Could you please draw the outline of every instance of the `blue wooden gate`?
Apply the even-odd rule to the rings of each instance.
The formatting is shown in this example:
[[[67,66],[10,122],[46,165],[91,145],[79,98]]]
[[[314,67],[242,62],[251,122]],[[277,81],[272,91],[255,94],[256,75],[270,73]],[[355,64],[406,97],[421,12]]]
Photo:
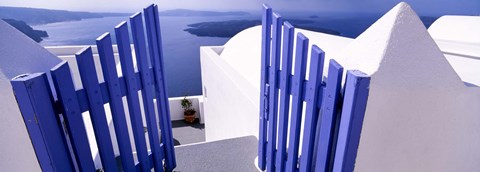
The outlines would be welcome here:
[[[176,165],[173,141],[165,79],[158,9],[157,5],[152,5],[144,9],[144,19],[142,13],[137,13],[130,17],[130,25],[138,71],[135,72],[127,23],[123,22],[115,28],[115,33],[123,76],[119,77],[116,69],[110,33],[105,33],[96,40],[103,76],[105,82],[99,83],[93,57],[91,47],[87,47],[75,55],[77,61],[83,87],[82,89],[75,89],[69,65],[65,61],[52,68],[50,72],[53,82],[53,86],[49,84],[46,73],[39,73],[22,75],[11,81],[15,95],[40,165],[42,171],[96,171],[82,116],[82,112],[89,112],[91,119],[102,165],[104,171],[149,171],[153,168],[157,171],[172,171]],[[110,107],[120,156],[115,158],[104,106],[108,102]],[[134,162],[133,153],[127,127],[127,122],[122,97],[126,97],[138,163]],[[142,93],[143,110],[146,121],[151,154],[147,149],[138,90]],[[122,166],[116,164],[119,157]],[[144,31],[144,20],[146,28],[146,38]],[[157,124],[157,114],[159,119]]]
[[[346,80],[342,90],[343,67],[333,59],[329,62],[327,79],[323,80],[324,57],[325,53],[314,44],[310,49],[311,54],[308,80],[306,79],[307,61],[307,54],[309,46],[309,39],[300,32],[296,37],[294,70],[292,75],[294,27],[289,22],[284,22],[279,14],[273,12],[269,6],[264,5],[263,9],[262,28],[261,78],[259,144],[258,153],[258,164],[260,169],[270,171],[308,172],[313,171],[321,172],[326,171],[353,171],[368,95],[370,78],[360,71],[347,71]],[[303,126],[302,149],[299,150],[302,124]],[[301,123],[303,117],[305,123]],[[280,61],[282,67],[280,71]]]

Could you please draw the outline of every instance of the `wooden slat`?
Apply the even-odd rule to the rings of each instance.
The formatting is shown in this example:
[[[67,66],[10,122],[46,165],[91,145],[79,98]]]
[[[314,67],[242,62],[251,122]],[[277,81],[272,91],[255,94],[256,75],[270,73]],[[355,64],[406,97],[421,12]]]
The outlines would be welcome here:
[[[164,151],[166,156],[165,161],[165,166],[167,170],[173,170],[176,166],[173,138],[168,97],[168,93],[166,87],[167,86],[165,76],[164,59],[162,47],[160,24],[157,5],[151,5],[144,10],[145,12],[147,32],[149,44],[149,46],[154,74],[155,82],[156,82],[155,87],[157,98],[157,109],[159,109],[159,116],[162,141],[164,147]]]
[[[268,127],[267,158],[267,171],[275,171],[275,162],[276,146],[277,132],[278,98],[278,83],[277,79],[280,66],[281,42],[282,39],[281,34],[282,25],[283,21],[281,16],[277,13],[273,13],[273,23],[272,44],[272,48],[271,65],[269,69],[269,97],[269,109],[268,113],[269,117],[268,122]]]
[[[141,75],[141,79],[143,87],[142,91],[142,95],[144,107],[151,150],[153,155],[154,161],[155,171],[163,171],[163,153],[160,149],[160,142],[158,132],[158,127],[156,121],[155,111],[153,102],[154,96],[154,83],[149,72],[149,65],[145,42],[145,37],[143,25],[142,17],[141,13],[137,13],[130,18],[130,22],[132,30],[132,36],[133,36],[136,58],[138,69]]]
[[[353,171],[359,143],[360,139],[360,136],[368,98],[370,78],[365,74],[359,71],[347,71],[347,75],[345,87],[345,92],[341,118],[338,136],[338,140],[336,150],[333,171]]]
[[[94,165],[86,131],[85,126],[75,90],[74,84],[72,78],[71,72],[67,61],[63,61],[63,62],[57,65],[53,68],[51,70],[52,79],[57,93],[58,101],[62,104],[63,108],[62,114],[67,125],[66,126],[69,132],[69,135],[73,150],[74,150],[75,154],[76,161],[80,171],[95,171],[95,167]]]
[[[285,171],[285,165],[287,157],[286,148],[287,143],[288,121],[289,112],[290,96],[290,77],[292,69],[293,48],[293,44],[294,28],[290,23],[284,21],[283,30],[283,34],[284,36],[283,41],[282,64],[282,71],[280,75],[280,98],[278,130],[278,145],[276,157],[276,171],[281,172]]]
[[[53,106],[53,99],[50,87],[45,73],[37,73],[15,78],[11,82],[16,99],[27,129],[42,171],[73,171],[74,169],[69,151],[62,132],[63,132],[59,116],[56,115]]]
[[[263,3],[262,32],[262,36],[261,59],[261,65],[260,100],[260,112],[259,116],[260,120],[259,125],[258,163],[260,169],[265,171],[266,165],[266,153],[267,139],[266,141],[267,135],[267,121],[266,117],[268,108],[267,109],[268,104],[267,89],[267,81],[269,80],[268,73],[268,68],[270,61],[271,27],[271,23],[272,9],[267,5]]]
[[[166,169],[171,171],[177,166],[177,162],[176,162],[174,145],[173,140],[172,124],[170,114],[170,109],[168,97],[167,84],[167,80],[163,79],[163,85],[158,85],[161,87],[163,86],[163,91],[160,91],[160,97],[163,97],[163,103],[166,108],[165,111],[167,112],[166,115],[163,115],[164,120],[162,122],[162,126],[166,126],[161,130],[165,132],[164,133],[165,139],[164,145],[165,143],[166,155]],[[158,45],[160,52],[160,56],[159,60],[163,77],[166,78],[164,58],[163,54],[161,34],[160,27],[160,20],[155,18],[155,22],[158,36]],[[155,5],[154,16],[156,18],[160,16],[158,13],[158,7],[159,6]]]
[[[169,99],[167,88],[167,79],[163,79],[161,83],[158,78],[157,79],[157,84],[162,83],[163,84],[157,86],[159,89],[160,97],[163,97],[163,101],[159,101],[164,105],[166,113],[162,116],[165,120],[162,120],[162,126],[165,126],[162,129],[164,136],[165,140],[164,144],[166,151],[166,169],[171,171],[177,166],[176,163],[175,151],[174,147],[172,127],[170,111],[169,104]],[[157,4],[154,7],[155,24],[156,24],[158,44],[160,57],[159,60],[160,63],[154,63],[156,69],[159,64],[161,69],[163,77],[165,78],[166,72],[164,62],[163,50],[163,46],[161,36],[159,16],[159,10]]]
[[[319,126],[319,130],[317,150],[316,160],[315,167],[315,171],[331,171],[333,161],[334,147],[333,143],[335,139],[335,125],[338,118],[338,112],[340,100],[340,92],[342,81],[343,71],[343,67],[334,60],[332,58],[329,65],[327,83],[325,91],[324,103],[322,104],[321,111],[322,111],[321,118]]]
[[[150,171],[151,167],[148,156],[144,131],[141,114],[138,92],[140,85],[136,83],[139,82],[139,78],[135,74],[131,50],[129,37],[128,26],[126,22],[122,22],[122,23],[115,27],[115,32],[118,48],[122,73],[125,79],[127,100],[130,118],[135,142],[135,146],[138,160],[142,171]]]
[[[151,76],[155,79],[150,80],[153,82],[157,81],[156,77],[160,75],[161,68],[155,68],[155,64],[158,60],[159,55],[158,42],[156,39],[157,35],[154,22],[155,18],[153,12],[154,9],[153,4],[148,7],[144,9],[145,23],[147,37],[148,45],[148,49],[150,57],[150,62],[154,72]],[[166,110],[165,106],[161,105],[163,98],[159,98],[159,91],[157,86],[164,83],[155,82],[154,86],[156,102],[158,112],[159,120],[163,121],[162,115],[166,114],[165,110]],[[158,144],[160,145],[164,143],[160,143],[166,141],[164,138],[165,137],[163,125],[159,125],[160,130],[161,132],[160,137],[162,137],[161,142]],[[163,162],[165,151],[164,149],[158,149],[161,153],[161,162]],[[168,140],[173,140],[173,138],[169,138]],[[163,74],[161,78],[163,80]],[[155,122],[156,124],[156,119]]]
[[[287,163],[286,166],[286,171],[292,171],[292,172],[297,170],[299,146],[300,135],[300,131],[302,115],[302,111],[303,103],[302,99],[303,91],[303,86],[305,78],[306,73],[307,51],[309,40],[302,33],[298,33],[297,37],[296,46],[295,66],[294,71],[293,82],[291,86],[292,88],[292,104],[290,124],[290,131]]]
[[[323,75],[324,58],[325,54],[320,48],[314,45],[311,50],[309,81],[305,90],[306,94],[306,99],[305,97],[306,104],[304,125],[303,136],[301,159],[299,167],[300,167],[300,172],[308,172],[312,171],[312,162],[314,152],[315,140],[315,136],[317,127],[317,123],[319,114],[319,110],[317,107],[317,101],[322,101],[318,99],[320,94],[319,93],[323,90],[320,86],[322,81]]]
[[[122,167],[124,171],[135,171],[135,166],[130,141],[123,104],[121,90],[117,72],[116,67],[110,34],[107,33],[97,38],[96,43],[103,71],[104,79],[108,87],[108,91],[110,100],[109,103],[112,115],[118,147],[119,147],[121,162],[122,160]]]
[[[89,110],[88,100],[85,89],[78,89],[76,91],[80,106],[81,111],[84,112]],[[100,82],[102,83],[99,83],[101,91],[102,91],[102,100],[104,104],[109,102],[110,100],[109,96],[108,95],[108,88],[106,83],[104,82]],[[135,78],[133,81],[132,85],[135,85],[135,91],[139,91],[143,89],[141,84],[141,80],[140,75],[138,72],[134,72],[133,77]],[[125,78],[122,76],[123,77],[119,77],[119,80],[121,91],[122,96],[127,96],[127,91]],[[152,71],[151,67],[149,72],[152,77],[153,75],[153,69]]]
[[[98,147],[103,168],[107,171],[119,171],[116,165],[115,156],[113,150],[112,143],[103,103],[102,99],[102,94],[98,83],[98,79],[96,73],[91,46],[83,49],[78,53],[76,54],[76,58],[83,86],[86,91],[90,109],[89,113],[91,118]]]

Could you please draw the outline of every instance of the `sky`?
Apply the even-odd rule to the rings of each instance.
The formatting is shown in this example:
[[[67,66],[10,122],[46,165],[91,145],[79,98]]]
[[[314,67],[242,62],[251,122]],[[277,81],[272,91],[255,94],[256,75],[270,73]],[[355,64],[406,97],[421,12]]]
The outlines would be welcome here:
[[[185,9],[212,10],[228,11],[231,10],[255,10],[260,9],[262,3],[267,3],[276,10],[303,11],[340,12],[384,13],[390,9],[402,0],[80,0],[0,0],[0,6],[30,7],[37,8],[58,9],[74,11],[109,12],[135,12],[152,3],[158,4],[161,10],[176,9],[180,8]],[[480,15],[480,0],[403,0],[408,3],[420,14],[452,14],[475,15]]]

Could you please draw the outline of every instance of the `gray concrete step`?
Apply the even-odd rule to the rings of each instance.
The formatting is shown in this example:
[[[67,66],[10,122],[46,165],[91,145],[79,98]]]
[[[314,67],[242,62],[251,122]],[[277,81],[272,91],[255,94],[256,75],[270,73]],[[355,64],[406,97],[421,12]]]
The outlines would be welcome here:
[[[258,141],[255,136],[245,136],[247,137],[242,137],[217,141],[211,142],[206,142],[176,146],[175,151],[177,163],[177,166],[174,171],[183,172],[223,172],[221,171],[230,172],[259,172],[255,165],[255,159],[257,155],[257,147]]]

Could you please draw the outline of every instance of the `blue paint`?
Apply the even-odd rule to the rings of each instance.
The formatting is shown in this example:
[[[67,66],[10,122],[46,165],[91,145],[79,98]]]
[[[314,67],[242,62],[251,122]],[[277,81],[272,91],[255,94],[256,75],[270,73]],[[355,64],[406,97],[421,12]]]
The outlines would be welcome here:
[[[137,64],[143,86],[142,93],[143,102],[148,133],[149,137],[150,145],[154,160],[154,168],[156,172],[163,171],[163,152],[160,148],[160,142],[158,132],[158,128],[156,120],[155,111],[153,102],[154,96],[153,87],[155,83],[152,79],[153,76],[149,73],[149,63],[147,53],[147,49],[145,39],[145,35],[143,25],[143,21],[141,13],[135,13],[130,19],[130,26],[132,29],[132,34],[133,38]]]
[[[343,105],[337,144],[336,149],[333,171],[337,172],[350,171],[354,170],[355,163],[362,127],[364,117],[368,98],[370,78],[365,74],[359,71],[347,71],[347,75],[345,88],[344,103]]]
[[[142,121],[141,112],[138,94],[141,84],[139,84],[139,77],[136,76],[134,69],[129,37],[128,28],[126,22],[124,22],[115,27],[116,39],[118,47],[119,54],[122,73],[125,79],[125,83],[127,92],[127,100],[130,118],[134,137],[137,154],[137,158],[139,162],[142,171],[149,171],[152,167],[148,159],[148,155],[143,125]]]
[[[325,90],[325,95],[323,103],[321,109],[322,112],[319,126],[319,130],[316,160],[315,167],[315,171],[331,171],[332,167],[330,164],[333,160],[335,152],[331,152],[333,151],[335,146],[333,145],[334,139],[335,124],[337,120],[340,100],[340,92],[342,80],[343,72],[343,67],[331,58],[329,67],[328,72],[327,84]]]
[[[164,147],[163,151],[166,156],[165,161],[165,167],[167,171],[173,170],[176,166],[175,154],[174,149],[172,129],[171,124],[169,104],[168,99],[168,95],[166,87],[167,86],[165,76],[164,58],[163,54],[161,37],[160,22],[158,16],[158,5],[151,5],[144,10],[146,21],[149,49],[150,54],[154,73],[156,95],[157,100],[156,104],[159,111],[159,116],[162,141]]]
[[[287,143],[288,121],[289,110],[290,98],[290,79],[292,68],[293,48],[293,44],[294,28],[289,22],[284,22],[283,29],[283,34],[284,36],[283,41],[282,64],[282,71],[280,75],[280,88],[281,92],[280,97],[279,116],[278,130],[278,145],[276,157],[276,171],[281,172],[285,171],[285,165],[287,157],[286,148]]]
[[[78,89],[80,90],[76,90],[77,96],[79,100],[80,108],[81,111],[84,112],[89,110],[88,99],[86,93],[84,89]],[[107,84],[105,82],[101,82],[100,84],[99,82],[101,93],[102,91],[102,100],[104,104],[109,102],[110,101]],[[139,91],[143,89],[139,72],[134,72],[136,73],[132,74],[135,79],[131,80],[134,82],[131,84],[136,86],[134,87],[136,91]],[[126,96],[128,95],[127,90],[126,81],[124,77],[122,76],[123,77],[119,77],[119,80],[121,91],[122,96]],[[151,69],[150,68],[149,72],[152,77],[153,75],[153,70]]]
[[[26,126],[42,171],[73,171],[74,169],[73,163],[69,154],[67,143],[65,141],[61,124],[59,117],[55,114],[55,110],[53,108],[53,98],[46,74],[44,73],[37,73],[13,79],[11,82],[13,89],[15,95]]]
[[[268,107],[267,91],[266,86],[269,79],[268,74],[268,69],[270,62],[270,55],[271,23],[272,9],[267,5],[263,3],[262,32],[262,36],[261,59],[261,64],[260,99],[260,112],[259,117],[260,121],[259,126],[259,137],[258,158],[258,162],[260,170],[265,170],[266,166],[266,153],[267,139],[266,141],[267,136],[266,131],[267,133],[267,121],[266,116]]]
[[[78,167],[82,171],[95,171],[95,167],[92,158],[92,154],[90,148],[86,131],[78,100],[69,66],[66,60],[51,69],[51,74],[54,86],[57,92],[58,100],[63,107],[62,112],[69,134],[70,139]]]
[[[305,93],[306,109],[303,134],[302,154],[302,158],[300,162],[300,172],[307,172],[312,171],[313,158],[315,142],[315,137],[319,112],[317,105],[317,101],[321,101],[318,96],[322,89],[320,88],[323,76],[323,71],[325,52],[315,45],[313,45],[311,51],[310,68],[309,77],[309,81],[306,88]]]
[[[75,90],[68,63],[64,62],[54,67],[51,72],[59,98],[58,102],[53,101],[53,95],[58,95],[54,90],[50,91],[46,76],[44,83],[34,82],[41,86],[36,92],[44,99],[50,99],[49,101],[43,100],[39,104],[30,100],[37,97],[28,93],[31,86],[26,87],[24,82],[12,81],[12,85],[17,84],[20,91],[17,97],[24,102],[23,111],[26,115],[26,125],[31,128],[32,138],[36,151],[39,156],[39,161],[44,171],[73,171],[73,163],[70,157],[75,157],[77,169],[83,171],[95,171],[82,116],[81,113],[86,111],[90,113],[101,160],[105,171],[118,171],[104,108],[104,103],[109,103],[120,153],[123,170],[128,171],[150,171],[153,163],[156,171],[172,171],[176,165],[173,144],[173,139],[166,86],[158,10],[158,6],[152,5],[144,9],[149,46],[147,55],[147,47],[141,12],[136,14],[130,18],[137,62],[139,71],[135,74],[131,52],[128,28],[125,21],[115,28],[123,77],[118,77],[114,58],[111,38],[109,32],[103,35],[96,40],[105,82],[99,83],[96,74],[92,51],[90,47],[81,50],[75,55],[84,89]],[[125,114],[122,100],[123,96],[127,97],[128,106],[139,164],[134,164]],[[152,154],[148,155],[146,145],[138,93],[139,89],[142,93],[144,108]],[[63,129],[60,117],[54,113],[61,113],[64,117],[74,155],[69,156],[67,141],[62,133]],[[155,107],[153,102],[155,97],[157,98],[157,106],[163,143],[161,143],[156,118]],[[43,114],[54,114],[40,119],[35,116],[37,109]],[[57,150],[49,147],[53,142],[61,142],[65,150],[61,149],[62,145],[56,144]],[[56,158],[63,156],[62,151],[68,156],[60,161]],[[47,127],[41,126],[42,120],[48,123]],[[38,74],[34,77],[41,76],[46,74]],[[54,138],[54,134],[60,134]],[[44,134],[45,130],[49,134]],[[47,139],[53,141],[43,141]]]
[[[279,70],[279,42],[281,38],[279,34],[279,15],[274,13],[272,18],[272,9],[264,4],[264,13],[262,23],[262,42],[260,112],[259,145],[259,168],[268,171],[300,171],[304,172],[313,171],[335,171],[334,164],[338,158],[337,137],[339,138],[338,145],[343,143],[354,147],[358,146],[360,125],[356,117],[352,126],[347,128],[355,128],[352,133],[348,133],[348,140],[342,139],[339,133],[340,119],[339,112],[340,108],[344,109],[343,113],[347,113],[345,109],[354,109],[355,113],[363,115],[368,94],[363,89],[351,104],[347,103],[352,99],[351,92],[356,92],[359,88],[350,86],[346,88],[345,105],[341,107],[342,98],[341,89],[343,67],[334,60],[331,60],[328,72],[328,81],[323,81],[324,52],[317,46],[312,46],[309,80],[305,79],[308,44],[308,39],[301,32],[297,36],[295,70],[291,76],[292,64],[292,56],[294,28],[288,22],[284,23],[282,62],[282,71]],[[346,168],[350,166],[355,159],[352,152],[347,151]],[[304,126],[301,157],[299,157],[300,128]],[[305,114],[305,124],[301,124],[304,101],[306,103]],[[358,81],[364,83],[367,77],[362,76]],[[278,100],[278,89],[280,89],[280,100]],[[355,71],[354,73],[359,76],[361,72]],[[291,100],[291,109],[288,108]],[[289,110],[291,115],[288,120]],[[279,107],[277,101],[281,102]],[[287,132],[289,126],[291,130]],[[286,147],[288,141],[289,148]],[[273,37],[270,32],[273,31]],[[276,142],[278,136],[278,145]],[[275,164],[272,163],[275,158]]]
[[[105,82],[108,88],[109,97],[110,99],[109,103],[112,115],[113,122],[118,145],[120,153],[120,157],[122,162],[122,166],[124,171],[134,171],[135,169],[131,146],[130,141],[123,104],[121,90],[118,78],[111,40],[109,32],[96,39],[96,42],[101,63]]]
[[[308,50],[309,40],[302,33],[298,33],[297,38],[296,45],[295,64],[294,73],[292,81],[292,105],[290,122],[290,132],[287,163],[286,166],[286,171],[297,171],[300,134],[300,131],[302,115],[303,100],[302,99],[304,83],[306,72],[307,54]]]
[[[271,65],[269,69],[269,82],[268,80],[269,88],[269,97],[268,125],[268,131],[267,154],[267,171],[274,171],[275,169],[276,140],[277,133],[278,93],[278,82],[277,80],[279,72],[280,64],[281,40],[282,40],[281,33],[283,21],[281,16],[277,13],[273,13],[273,21],[272,48]]]
[[[103,168],[107,171],[118,171],[113,150],[111,138],[104,108],[104,104],[102,100],[102,94],[99,85],[93,58],[93,56],[90,46],[81,50],[76,56],[77,63],[81,78],[83,86],[86,91],[89,105],[90,109],[89,111],[92,122],[96,140],[98,145],[99,152],[101,159]]]

